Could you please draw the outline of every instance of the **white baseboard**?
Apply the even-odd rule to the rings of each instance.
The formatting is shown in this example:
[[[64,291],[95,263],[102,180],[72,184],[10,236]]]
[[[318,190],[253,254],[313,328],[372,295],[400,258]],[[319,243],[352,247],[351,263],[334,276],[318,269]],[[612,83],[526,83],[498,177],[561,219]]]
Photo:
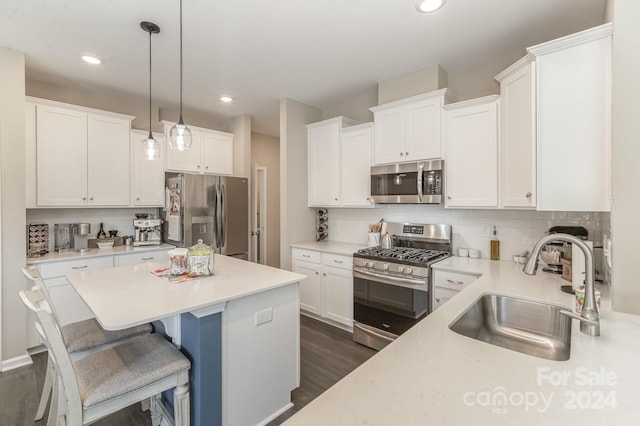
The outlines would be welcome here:
[[[7,371],[32,364],[32,358],[27,354],[21,356],[2,361],[0,371],[4,372]]]
[[[262,426],[266,425],[283,413],[295,405],[293,403],[289,403],[277,411],[267,418],[260,422],[257,426]]]

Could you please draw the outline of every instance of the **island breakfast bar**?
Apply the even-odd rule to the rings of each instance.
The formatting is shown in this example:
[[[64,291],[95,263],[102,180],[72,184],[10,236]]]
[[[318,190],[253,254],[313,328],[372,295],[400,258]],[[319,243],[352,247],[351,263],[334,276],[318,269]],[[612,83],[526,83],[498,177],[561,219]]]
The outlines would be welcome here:
[[[67,274],[68,280],[93,312],[100,323],[106,330],[115,330],[153,321],[162,321],[166,333],[191,361],[191,425],[259,424],[266,423],[290,407],[290,392],[299,386],[299,284],[306,276],[221,255],[215,255],[215,275],[176,283],[155,275],[153,271],[169,267],[168,263],[151,263]]]

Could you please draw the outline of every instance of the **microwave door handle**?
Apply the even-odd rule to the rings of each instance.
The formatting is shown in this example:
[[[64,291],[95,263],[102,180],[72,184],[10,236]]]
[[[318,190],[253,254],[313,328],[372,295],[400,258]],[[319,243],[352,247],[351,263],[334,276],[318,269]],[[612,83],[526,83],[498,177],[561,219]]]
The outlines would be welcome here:
[[[418,201],[422,203],[423,193],[423,179],[424,163],[418,163],[417,183],[417,187]]]

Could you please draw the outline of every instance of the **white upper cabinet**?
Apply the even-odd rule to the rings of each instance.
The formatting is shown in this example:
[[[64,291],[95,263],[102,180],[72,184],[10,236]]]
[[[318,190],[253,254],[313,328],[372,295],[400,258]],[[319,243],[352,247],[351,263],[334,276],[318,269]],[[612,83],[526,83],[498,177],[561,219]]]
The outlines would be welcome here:
[[[375,165],[438,158],[442,157],[442,106],[454,100],[452,93],[447,88],[370,108],[374,114],[375,132],[373,155],[373,164]]]
[[[373,123],[365,123],[360,125],[345,128],[341,129],[340,162],[341,205],[346,206],[360,206],[371,207],[372,205],[370,198],[371,188],[370,169],[371,171],[371,151],[374,138],[374,128]]]
[[[233,134],[219,131],[192,126],[188,126],[192,134],[192,145],[190,149],[184,151],[180,151],[173,149],[169,146],[169,132],[174,123],[166,121],[163,121],[165,127],[166,143],[166,170],[206,174],[227,175],[233,175]]]
[[[69,206],[128,206],[129,200],[129,134],[132,117],[51,102],[35,100],[36,106],[36,202],[38,207]]]
[[[506,208],[534,208],[536,204],[536,142],[535,125],[536,121],[535,96],[535,67],[532,57],[528,56],[520,60],[497,76],[496,80],[500,83],[500,169],[500,206]]]
[[[158,159],[152,160],[146,159],[143,150],[143,142],[148,138],[148,131],[132,130],[130,141],[130,154],[132,159],[131,202],[132,206],[164,206],[164,187],[165,189],[164,170],[165,141],[163,135],[157,134],[153,135],[160,148],[160,154]]]
[[[537,95],[537,210],[584,211],[610,211],[611,197],[611,45],[612,23],[594,28],[529,48],[528,52],[535,56]]]
[[[446,149],[445,162],[446,178],[445,182],[446,198],[445,207],[498,207],[498,112],[499,96],[495,95],[445,106],[446,130]]]
[[[350,207],[371,206],[370,197],[370,176],[372,132],[372,123],[351,127],[355,122],[345,117],[337,117],[308,125],[308,206],[313,207]]]
[[[36,178],[37,175],[36,170],[36,103],[28,101],[25,104],[25,170],[26,208],[37,208],[36,189],[37,185]]]

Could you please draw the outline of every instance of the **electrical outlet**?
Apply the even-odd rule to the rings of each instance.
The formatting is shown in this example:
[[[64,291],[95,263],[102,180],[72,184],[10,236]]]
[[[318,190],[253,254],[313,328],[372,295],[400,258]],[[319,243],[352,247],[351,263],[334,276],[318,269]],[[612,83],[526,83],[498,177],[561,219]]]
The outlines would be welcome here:
[[[255,325],[257,326],[265,323],[270,322],[273,320],[273,308],[269,308],[264,310],[256,312],[255,315]]]

